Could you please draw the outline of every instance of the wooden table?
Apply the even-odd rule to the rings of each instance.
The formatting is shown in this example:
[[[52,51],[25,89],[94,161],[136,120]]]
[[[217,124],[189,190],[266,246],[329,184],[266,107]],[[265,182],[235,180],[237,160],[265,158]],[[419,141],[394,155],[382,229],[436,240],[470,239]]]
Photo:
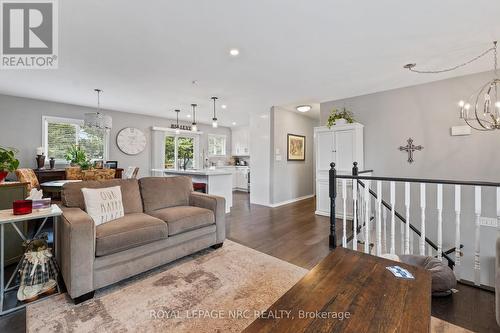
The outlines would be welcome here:
[[[50,197],[55,200],[60,200],[61,198],[61,194],[64,184],[74,182],[81,182],[81,180],[55,180],[57,181],[53,181],[45,182],[40,184],[40,187],[44,192],[45,193],[49,194]]]
[[[271,306],[267,311],[244,330],[245,333],[262,332],[400,332],[428,332],[430,328],[431,310],[431,274],[423,269],[342,248],[337,248],[316,266],[294,286]],[[398,265],[409,270],[415,277],[414,281],[395,278],[386,266]],[[339,320],[341,312],[344,319]]]

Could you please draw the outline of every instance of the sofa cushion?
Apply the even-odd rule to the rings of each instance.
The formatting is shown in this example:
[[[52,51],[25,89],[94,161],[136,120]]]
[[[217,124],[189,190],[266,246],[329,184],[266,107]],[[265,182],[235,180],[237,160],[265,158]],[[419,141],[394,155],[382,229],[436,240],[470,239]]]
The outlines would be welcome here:
[[[169,236],[171,236],[206,226],[210,225],[215,223],[215,217],[213,211],[203,208],[188,206],[178,206],[176,207],[165,208],[149,212],[149,214],[162,220],[167,222]]]
[[[135,179],[112,179],[114,180],[98,181],[88,181],[76,182],[64,184],[62,192],[62,201],[64,206],[69,207],[78,207],[83,210],[85,210],[85,204],[83,195],[81,189],[84,188],[100,188],[117,186],[121,187],[123,205],[125,214],[136,213],[142,213],[143,211],[141,196],[140,194],[138,181]]]
[[[191,177],[181,176],[176,177],[147,177],[139,179],[140,188],[145,212],[148,213],[155,210],[177,206],[185,206],[189,205],[189,197],[193,189]]]
[[[83,194],[85,203],[85,209],[88,215],[90,215],[96,226],[119,218],[124,216],[124,211],[122,199],[122,195],[120,186],[115,186],[113,187],[101,188],[97,189],[83,188],[81,190]]]
[[[159,219],[143,213],[131,213],[112,221],[96,226],[96,256],[103,256],[146,244],[168,237],[168,225],[163,221]]]

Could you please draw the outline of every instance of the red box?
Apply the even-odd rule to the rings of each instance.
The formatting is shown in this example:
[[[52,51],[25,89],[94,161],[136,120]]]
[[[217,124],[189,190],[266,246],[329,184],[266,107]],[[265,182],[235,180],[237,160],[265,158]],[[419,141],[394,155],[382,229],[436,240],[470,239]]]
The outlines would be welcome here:
[[[28,214],[32,213],[32,200],[17,200],[13,202],[13,214],[16,215],[21,215]]]

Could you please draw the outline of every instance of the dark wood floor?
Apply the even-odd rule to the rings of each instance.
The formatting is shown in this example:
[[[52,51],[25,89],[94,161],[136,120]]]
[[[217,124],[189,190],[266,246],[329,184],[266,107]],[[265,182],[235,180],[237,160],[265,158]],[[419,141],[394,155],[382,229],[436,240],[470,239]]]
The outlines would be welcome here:
[[[227,216],[228,238],[247,246],[310,270],[329,253],[328,240],[329,229],[328,218],[314,215],[315,199],[309,199],[276,208],[272,208],[250,204],[248,194],[235,192],[232,212]],[[459,284],[458,288],[459,292],[449,297],[432,299],[432,314],[439,318],[476,332],[500,332],[495,320],[495,306],[494,293]],[[0,318],[0,332],[14,333],[25,332],[26,311],[22,310]]]
[[[329,227],[328,218],[314,215],[315,203],[314,199],[303,200],[299,202],[275,208],[254,205],[250,205],[247,194],[235,193],[232,212],[228,217],[229,239],[307,269],[311,269],[329,253],[328,243]],[[441,319],[476,332],[500,332],[495,319],[495,293],[478,289],[467,285],[459,284],[457,288],[458,292],[448,297],[432,298],[432,315]]]

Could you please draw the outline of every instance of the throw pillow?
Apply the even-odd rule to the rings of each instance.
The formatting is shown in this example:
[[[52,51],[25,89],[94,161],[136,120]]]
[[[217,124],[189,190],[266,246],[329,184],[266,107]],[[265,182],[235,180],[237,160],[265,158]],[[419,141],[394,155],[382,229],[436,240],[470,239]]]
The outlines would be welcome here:
[[[87,214],[89,214],[93,220],[96,226],[124,216],[124,210],[122,200],[122,195],[120,186],[114,186],[114,187],[91,189],[92,188],[81,188],[83,195]]]

